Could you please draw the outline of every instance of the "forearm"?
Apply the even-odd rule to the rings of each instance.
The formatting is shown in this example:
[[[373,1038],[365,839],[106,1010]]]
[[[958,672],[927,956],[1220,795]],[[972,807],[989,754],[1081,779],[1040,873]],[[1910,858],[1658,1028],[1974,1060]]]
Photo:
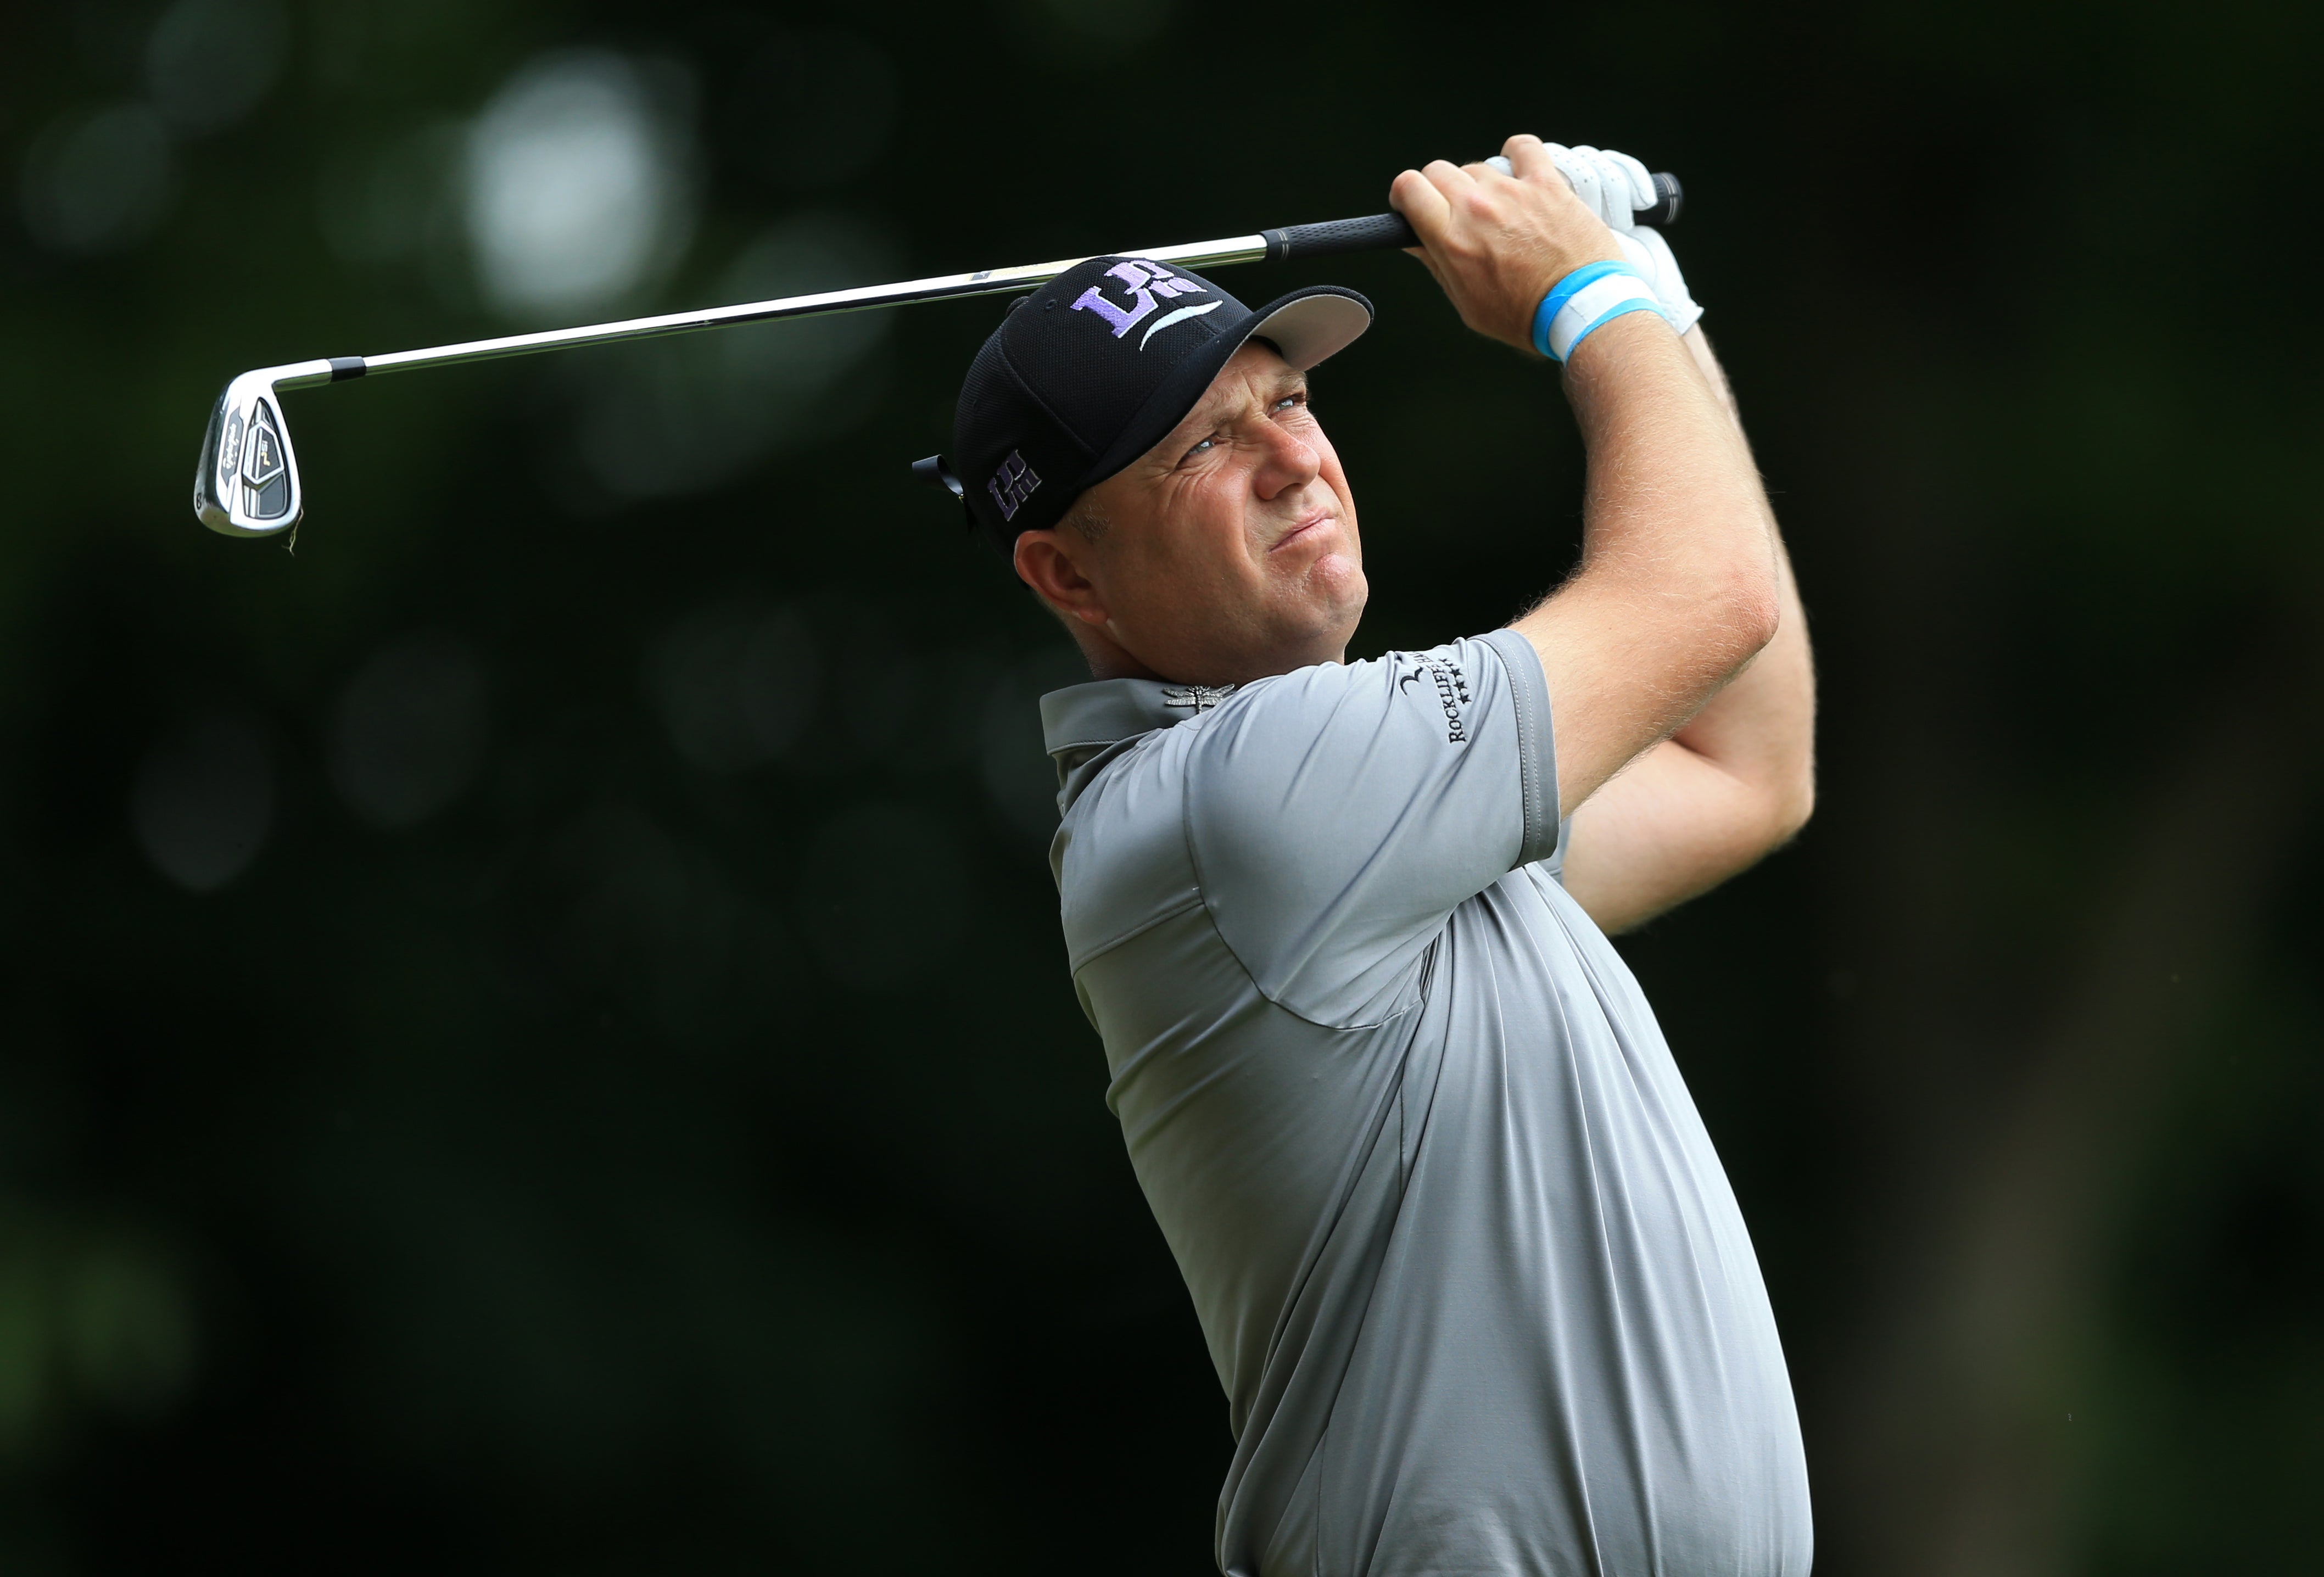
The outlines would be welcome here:
[[[1776,632],[1780,581],[1767,510],[1741,431],[1692,352],[1661,316],[1640,309],[1604,321],[1563,348],[1565,384],[1589,456],[1582,564],[1563,587],[1514,625],[1539,654],[1554,714],[1558,804],[1570,813],[1631,761],[1686,724]],[[1614,235],[1574,194],[1540,139],[1520,134],[1504,144],[1507,170],[1439,162],[1398,175],[1390,196],[1422,243],[1418,254],[1470,327],[1519,349],[1532,348],[1534,318],[1559,281],[1622,254]]]
[[[1637,312],[1598,328],[1568,362],[1565,385],[1590,456],[1582,562],[1566,585],[1517,625],[1539,649],[1557,712],[1560,799],[1569,812],[1635,757],[1683,725],[1766,644],[1780,622],[1781,585],[1769,515],[1739,427],[1688,348],[1656,317]]]
[[[1751,663],[1668,740],[1646,752],[1582,807],[1574,821],[1564,872],[1565,886],[1599,925],[1609,933],[1628,929],[1717,885],[1755,863],[1797,832],[1813,808],[1814,681],[1806,619],[1780,538],[1775,541],[1781,617],[1776,635]],[[1699,366],[1734,418],[1735,406],[1715,358],[1698,331],[1685,337]]]
[[[1707,758],[1763,792],[1772,822],[1782,824],[1775,841],[1790,835],[1805,819],[1812,802],[1814,679],[1807,621],[1780,530],[1770,510],[1765,522],[1775,558],[1779,619],[1775,635],[1750,663],[1673,735],[1675,742]],[[1683,343],[1726,411],[1738,439],[1748,445],[1731,389],[1708,341],[1699,328],[1684,337]]]
[[[1715,398],[1748,448],[1748,443],[1732,389],[1706,335],[1699,324],[1683,336],[1681,341],[1699,372],[1711,389]]]

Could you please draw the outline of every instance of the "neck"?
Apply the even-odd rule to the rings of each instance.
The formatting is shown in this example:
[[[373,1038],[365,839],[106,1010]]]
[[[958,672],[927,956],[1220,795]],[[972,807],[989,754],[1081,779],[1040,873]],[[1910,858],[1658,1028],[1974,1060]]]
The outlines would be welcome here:
[[[1182,673],[1166,673],[1147,663],[1115,640],[1106,630],[1074,621],[1067,624],[1096,681],[1127,678],[1220,686],[1249,682],[1316,663],[1344,663],[1345,646],[1333,651],[1282,656],[1276,663],[1258,663],[1249,671],[1233,670],[1193,678]]]
[[[1069,627],[1088,664],[1093,679],[1102,680],[1127,678],[1160,679],[1166,677],[1156,672],[1115,641],[1104,631],[1075,622]]]

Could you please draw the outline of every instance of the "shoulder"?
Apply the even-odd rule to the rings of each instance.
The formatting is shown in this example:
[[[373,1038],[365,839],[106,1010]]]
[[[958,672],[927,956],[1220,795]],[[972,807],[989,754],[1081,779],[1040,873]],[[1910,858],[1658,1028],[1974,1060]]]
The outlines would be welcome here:
[[[1180,765],[1201,807],[1209,807],[1219,795],[1267,797],[1296,781],[1307,792],[1325,787],[1313,779],[1318,770],[1347,771],[1399,761],[1424,771],[1432,759],[1471,744],[1510,690],[1510,659],[1496,636],[1455,641],[1425,650],[1391,650],[1375,659],[1310,667],[1253,683],[1225,699],[1185,741]],[[1540,688],[1536,659],[1532,688]]]
[[[1167,914],[1200,901],[1187,850],[1185,825],[1185,762],[1198,718],[1148,733],[1104,763],[1065,813],[1051,846],[1051,866],[1057,886],[1065,939],[1074,969],[1092,955]]]

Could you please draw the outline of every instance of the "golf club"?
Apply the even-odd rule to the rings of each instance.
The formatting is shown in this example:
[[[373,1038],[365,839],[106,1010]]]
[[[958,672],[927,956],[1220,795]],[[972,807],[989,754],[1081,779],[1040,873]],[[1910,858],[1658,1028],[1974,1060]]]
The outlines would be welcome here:
[[[209,416],[194,485],[194,509],[202,523],[225,535],[270,537],[295,527],[304,512],[298,463],[281,410],[281,392],[374,374],[482,361],[576,346],[646,338],[758,322],[1033,289],[1084,261],[1073,259],[493,338],[364,357],[333,357],[258,369],[242,374],[226,386]],[[1122,254],[1194,269],[1410,246],[1417,241],[1402,215],[1389,214],[1297,226],[1224,239],[1150,248]],[[1654,174],[1656,201],[1636,214],[1641,224],[1665,225],[1676,220],[1683,195],[1674,176]],[[1508,172],[1506,160],[1489,161]]]

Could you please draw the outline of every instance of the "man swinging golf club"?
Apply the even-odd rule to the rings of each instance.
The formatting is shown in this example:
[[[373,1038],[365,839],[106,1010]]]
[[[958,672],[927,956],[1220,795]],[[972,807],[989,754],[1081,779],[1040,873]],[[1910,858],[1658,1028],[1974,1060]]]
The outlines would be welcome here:
[[[1130,1157],[1195,1301],[1238,1443],[1218,1508],[1216,1559],[1230,1577],[1465,1573],[1804,1577],[1812,1544],[1801,1440],[1773,1316],[1738,1208],[1647,1002],[1606,936],[1714,886],[1789,838],[1811,808],[1812,684],[1803,621],[1766,501],[1684,286],[1660,237],[1630,226],[1643,170],[1633,160],[1514,137],[1501,169],[1435,162],[1391,186],[1432,272],[1471,329],[1557,361],[1589,454],[1583,554],[1566,584],[1505,630],[1365,661],[1343,659],[1368,596],[1354,498],[1307,396],[1306,373],[1369,326],[1370,303],[1336,287],[1299,290],[1254,313],[1197,274],[1131,258],[1097,257],[1053,280],[1007,317],[972,365],[958,408],[956,461],[974,520],[1077,638],[1097,679],[1043,699],[1064,817],[1051,852],[1075,986],[1104,1044]],[[1453,447],[1444,467],[1495,463]]]

